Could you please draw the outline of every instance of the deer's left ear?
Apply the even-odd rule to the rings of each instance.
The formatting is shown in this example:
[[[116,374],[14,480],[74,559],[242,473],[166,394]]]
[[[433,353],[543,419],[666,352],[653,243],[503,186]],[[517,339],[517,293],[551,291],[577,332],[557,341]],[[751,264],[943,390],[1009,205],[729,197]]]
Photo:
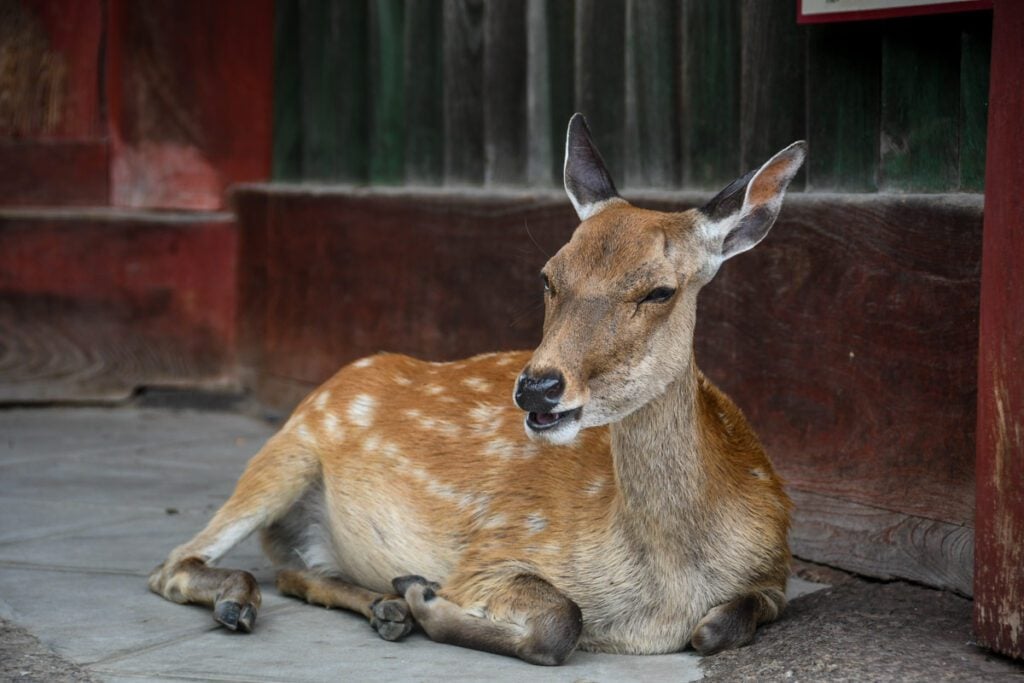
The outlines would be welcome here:
[[[581,221],[599,213],[611,204],[626,201],[621,198],[598,150],[592,140],[589,129],[582,114],[576,113],[571,117],[567,131],[564,170],[564,183],[565,189]]]
[[[714,243],[721,245],[721,259],[727,259],[752,248],[764,238],[776,220],[788,185],[800,168],[806,156],[806,142],[798,141],[779,152],[760,168],[733,182],[701,209],[709,236]]]

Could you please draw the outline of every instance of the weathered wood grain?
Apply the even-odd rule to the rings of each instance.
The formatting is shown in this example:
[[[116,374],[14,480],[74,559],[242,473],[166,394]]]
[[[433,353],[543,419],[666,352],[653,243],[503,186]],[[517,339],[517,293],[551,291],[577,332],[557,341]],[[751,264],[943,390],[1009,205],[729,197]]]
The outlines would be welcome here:
[[[881,39],[878,22],[852,22],[832,25],[813,25],[808,27],[807,106],[808,143],[812,152],[807,159],[807,176],[808,190],[877,191],[877,180],[880,114]]]
[[[973,592],[974,530],[970,525],[956,525],[855,503],[838,497],[791,488],[788,492],[796,505],[790,538],[792,552],[799,558],[848,570],[862,575],[885,579],[908,579],[970,596]]]
[[[270,173],[273,66],[273,4],[271,0],[230,0],[212,3],[199,0],[155,0],[143,3],[110,0],[106,46],[107,68],[104,75],[111,140],[111,200],[117,206],[201,209],[216,209],[224,206],[224,190],[234,182],[268,179]]]
[[[625,70],[625,150],[623,185],[627,187],[675,187],[678,183],[678,103],[676,58],[678,54],[676,5],[670,0],[627,0]]]
[[[958,160],[958,122],[960,110],[959,59],[960,32],[958,26],[945,17],[925,17],[887,22],[883,36],[881,102],[881,145],[880,186],[887,190],[918,192],[937,192],[955,190],[959,185]]]
[[[0,140],[0,206],[36,205],[71,206],[106,205],[109,201],[109,146],[106,141],[30,140]]]
[[[526,0],[505,0],[499,3],[490,3],[485,6],[483,70],[485,87],[483,91],[484,145],[485,166],[484,173],[485,185],[522,185],[526,179],[527,145],[527,63]]]
[[[0,401],[18,402],[123,399],[142,385],[226,386],[232,381],[235,343],[236,230],[230,217],[222,214],[159,215],[76,209],[70,210],[0,211]]]
[[[481,184],[484,178],[483,80],[484,3],[480,0],[444,0],[444,109],[445,181],[450,184]]]
[[[992,15],[988,12],[977,12],[964,17],[961,24],[960,61],[960,136],[959,157],[960,187],[962,191],[980,192],[984,190],[985,168],[985,151],[987,127],[990,74],[990,58],[992,47]]]
[[[405,174],[407,182],[415,184],[440,184],[444,174],[443,115],[443,62],[442,53],[443,6],[434,0],[408,0],[405,6],[404,40],[405,134]]]
[[[740,137],[741,168],[745,171],[757,167],[776,152],[792,142],[806,137],[805,77],[806,73],[805,52],[807,27],[796,25],[796,4],[785,0],[741,0],[742,46],[741,50]],[[801,189],[804,184],[804,170],[790,184],[791,189]]]
[[[527,0],[527,42],[528,58],[527,91],[528,147],[527,177],[529,185],[542,186],[561,185],[564,159],[565,131],[569,119],[574,112],[574,56],[573,3],[560,0]]]
[[[405,125],[406,117],[404,95],[404,4],[402,0],[379,0],[369,4],[369,80],[368,95],[370,110],[369,181],[378,184],[399,184],[405,179]]]
[[[300,0],[279,0],[275,2],[274,37],[274,74],[272,168],[271,172],[273,180],[300,180],[303,176],[303,135],[302,96],[303,86],[301,53]]]
[[[1024,173],[1024,147],[1020,129],[1024,111],[1024,3],[996,1],[993,18],[993,50],[987,159],[978,382],[977,477],[977,536],[975,578],[975,627],[980,643],[1010,657],[1024,658],[1024,454],[1024,285],[1024,195],[1020,192],[1019,179]]]
[[[690,188],[719,189],[741,175],[740,152],[740,90],[741,20],[739,0],[684,0],[681,5],[681,65],[680,128],[683,184]]]
[[[614,178],[622,178],[625,164],[625,46],[626,0],[577,0],[575,6],[574,60],[575,68],[575,109],[586,116],[594,140]]]
[[[301,66],[302,159],[303,177],[309,179],[327,179],[357,182],[365,180],[368,173],[367,49],[368,18],[366,3],[360,0],[300,0],[300,33],[299,50]]]

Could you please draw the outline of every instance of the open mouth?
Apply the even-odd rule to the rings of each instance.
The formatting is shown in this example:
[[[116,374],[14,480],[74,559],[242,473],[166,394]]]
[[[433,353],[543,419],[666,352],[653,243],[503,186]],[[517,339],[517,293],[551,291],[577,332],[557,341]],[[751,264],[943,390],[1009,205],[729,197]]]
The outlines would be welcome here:
[[[527,425],[532,429],[536,431],[543,431],[552,429],[564,423],[579,420],[582,411],[582,407],[571,410],[562,412],[552,412],[544,413],[530,412],[527,417]]]

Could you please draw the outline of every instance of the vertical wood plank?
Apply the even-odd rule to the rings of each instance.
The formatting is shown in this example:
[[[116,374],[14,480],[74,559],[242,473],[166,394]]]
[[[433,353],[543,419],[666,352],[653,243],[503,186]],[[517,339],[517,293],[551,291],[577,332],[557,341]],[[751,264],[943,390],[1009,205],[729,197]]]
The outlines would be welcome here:
[[[877,190],[877,177],[880,101],[881,40],[876,22],[855,22],[846,24],[808,26],[808,63],[807,80],[808,141],[813,153],[808,156],[807,186],[815,190],[872,191]]]
[[[992,53],[982,260],[978,392],[974,621],[979,643],[1011,657],[1024,658],[1024,502],[1024,373],[1020,372],[1024,354],[1024,227],[1024,197],[1019,188],[1024,172],[1024,140],[1020,133],[1024,110],[1024,3],[996,0],[993,15]]]
[[[565,133],[568,121],[574,111],[574,58],[573,3],[562,0],[527,0],[528,83],[527,91],[528,111],[528,149],[527,176],[530,184],[537,186],[561,185],[564,159]]]
[[[977,12],[964,17],[961,33],[960,78],[960,144],[959,153],[960,190],[965,191],[979,192],[984,191],[986,129],[988,116],[989,70],[992,41],[992,14],[987,12]]]
[[[369,69],[370,74],[369,89],[370,115],[369,178],[372,183],[383,184],[398,184],[404,180],[404,148],[405,122],[403,42],[404,6],[402,0],[376,0],[370,4],[369,22],[370,32]]]
[[[613,178],[621,179],[624,168],[625,98],[625,34],[626,0],[577,0],[575,16],[575,93],[576,109],[585,115],[597,146]]]
[[[302,87],[300,21],[300,9],[298,0],[277,0],[275,5],[274,48],[274,86],[272,160],[272,176],[274,180],[299,180],[302,176]]]
[[[806,136],[805,79],[806,27],[796,25],[796,3],[785,0],[742,0],[741,110],[740,121],[741,153],[741,169],[748,170],[757,167],[785,146]],[[803,188],[803,169],[790,185],[791,189]]]
[[[887,22],[882,40],[880,185],[883,189],[918,192],[937,192],[955,190],[959,183],[958,173],[959,69],[959,19],[939,16]]]
[[[741,35],[740,0],[684,0],[681,6],[681,61],[680,128],[683,184],[692,188],[719,188],[741,175],[740,154],[740,81]]]
[[[574,3],[563,0],[548,0],[547,25],[549,65],[550,116],[552,159],[552,173],[555,183],[560,186],[563,181],[564,158],[566,134],[569,120],[576,110],[575,103],[575,18]]]
[[[636,187],[672,187],[678,182],[678,148],[676,80],[675,57],[677,53],[676,40],[676,8],[672,0],[627,0],[625,72],[626,118],[624,185]]]
[[[303,176],[309,179],[330,179],[361,183],[367,177],[367,93],[366,82],[367,64],[366,43],[367,25],[366,6],[364,0],[300,0],[300,21],[302,82]]]
[[[484,22],[484,83],[483,96],[485,183],[489,185],[521,185],[526,179],[527,91],[527,62],[526,5],[524,0],[505,0],[485,5]]]
[[[404,40],[405,134],[405,174],[408,182],[424,184],[437,184],[442,181],[444,172],[443,135],[443,71],[442,52],[443,6],[434,0],[407,0],[405,8]]]
[[[444,118],[445,180],[451,184],[481,184],[484,174],[483,111],[482,103],[484,3],[480,0],[444,0]]]

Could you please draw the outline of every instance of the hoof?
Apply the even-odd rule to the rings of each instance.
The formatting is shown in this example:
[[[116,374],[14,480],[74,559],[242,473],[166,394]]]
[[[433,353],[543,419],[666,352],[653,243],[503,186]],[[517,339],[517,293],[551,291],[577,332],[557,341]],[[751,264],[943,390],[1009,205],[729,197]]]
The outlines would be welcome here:
[[[400,595],[404,596],[410,587],[421,584],[424,588],[424,599],[429,600],[433,598],[435,592],[441,588],[440,584],[430,581],[419,575],[407,575],[392,579],[392,584],[396,592]]]
[[[253,629],[255,624],[257,613],[256,607],[250,603],[242,604],[236,601],[224,600],[216,603],[214,610],[214,620],[230,630],[246,633],[250,633]]]
[[[404,599],[398,598],[380,598],[372,604],[371,609],[373,615],[370,620],[370,625],[382,639],[389,641],[396,641],[402,639],[412,631],[414,622]]]

